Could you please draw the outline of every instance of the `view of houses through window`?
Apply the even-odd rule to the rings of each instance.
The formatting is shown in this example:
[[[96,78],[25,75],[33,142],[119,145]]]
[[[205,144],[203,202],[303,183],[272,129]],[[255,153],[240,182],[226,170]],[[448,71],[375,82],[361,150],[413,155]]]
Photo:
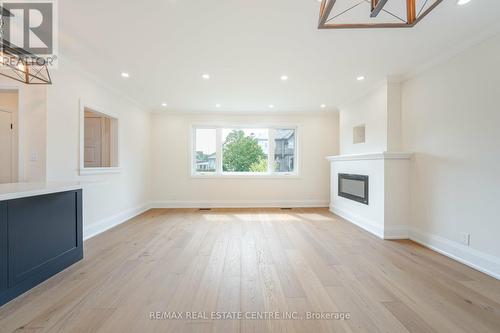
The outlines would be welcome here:
[[[216,129],[197,128],[195,133],[196,139],[195,144],[196,172],[216,172]]]
[[[295,152],[295,129],[277,129],[274,139],[275,143],[274,156],[274,170],[277,172],[294,172]]]
[[[296,173],[296,129],[292,128],[218,128],[194,127],[193,168],[195,174],[291,174]]]

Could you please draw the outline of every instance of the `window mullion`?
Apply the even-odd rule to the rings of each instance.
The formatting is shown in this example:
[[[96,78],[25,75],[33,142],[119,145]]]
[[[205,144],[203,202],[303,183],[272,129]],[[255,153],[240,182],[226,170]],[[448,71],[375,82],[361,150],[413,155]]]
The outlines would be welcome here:
[[[196,139],[197,127],[192,127],[191,132],[191,157],[190,155],[191,162],[190,160],[191,168],[191,175],[195,175],[197,171],[196,168]]]
[[[274,160],[275,142],[274,137],[275,139],[275,132],[274,128],[268,128],[268,138],[269,142],[268,147],[269,147],[268,156],[268,173],[273,175],[274,171]]]
[[[220,128],[216,128],[216,174],[221,175],[222,173],[222,129]]]

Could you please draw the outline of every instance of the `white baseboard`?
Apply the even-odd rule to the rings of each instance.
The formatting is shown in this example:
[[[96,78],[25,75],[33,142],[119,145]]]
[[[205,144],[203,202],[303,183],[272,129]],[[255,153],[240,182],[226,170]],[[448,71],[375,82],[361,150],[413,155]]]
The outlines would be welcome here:
[[[329,200],[297,200],[275,201],[242,201],[236,200],[226,201],[177,201],[170,200],[166,201],[156,201],[151,204],[151,208],[278,208],[282,207],[291,208],[319,208],[328,207]]]
[[[151,208],[149,204],[143,204],[143,205],[124,211],[94,223],[88,226],[84,224],[83,231],[83,239],[86,240],[95,236],[120,224],[129,220],[134,217],[139,215]]]
[[[449,240],[440,236],[429,234],[411,227],[409,233],[410,239],[437,252],[495,278],[500,280],[500,258],[491,255],[471,248],[454,241]]]
[[[94,223],[88,226],[84,224],[83,233],[83,239],[86,240],[114,227],[152,208],[277,208],[281,207],[300,208],[317,208],[328,207],[328,201],[314,200],[296,201],[159,201],[144,205],[124,211],[115,215]]]
[[[364,229],[380,238],[388,240],[393,239],[409,239],[472,268],[500,280],[500,258],[491,255],[471,248],[454,241],[449,240],[440,236],[426,233],[420,230],[402,225],[400,226],[382,227],[378,226],[373,222],[339,208],[331,205],[329,210],[335,214]]]
[[[384,239],[389,240],[405,239],[409,239],[409,235],[408,226],[404,225],[399,225],[395,226],[388,226],[384,227]]]
[[[343,218],[365,230],[375,235],[380,238],[384,239],[384,228],[378,225],[374,222],[359,216],[360,215],[353,214],[337,207],[330,205],[330,211],[335,214]]]
[[[330,211],[382,239],[404,239],[408,238],[420,244],[470,267],[500,280],[500,258],[491,255],[471,248],[437,235],[429,234],[417,229],[404,226],[396,226],[385,228],[378,226],[373,222],[347,212],[334,206],[330,206]],[[209,201],[159,201],[133,208],[84,227],[84,240],[88,239],[143,213],[151,208],[228,208],[305,207],[325,207],[329,206],[323,201],[284,201],[280,202],[274,201],[227,201],[223,202]]]

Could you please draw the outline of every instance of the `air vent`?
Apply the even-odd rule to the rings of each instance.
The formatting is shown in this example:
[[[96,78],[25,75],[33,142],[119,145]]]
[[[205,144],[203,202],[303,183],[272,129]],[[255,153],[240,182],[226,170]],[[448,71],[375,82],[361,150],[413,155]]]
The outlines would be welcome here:
[[[279,209],[283,210],[291,210],[293,209],[289,207],[286,207],[282,208]]]
[[[202,211],[209,211],[212,209],[210,208],[200,208],[197,210]]]

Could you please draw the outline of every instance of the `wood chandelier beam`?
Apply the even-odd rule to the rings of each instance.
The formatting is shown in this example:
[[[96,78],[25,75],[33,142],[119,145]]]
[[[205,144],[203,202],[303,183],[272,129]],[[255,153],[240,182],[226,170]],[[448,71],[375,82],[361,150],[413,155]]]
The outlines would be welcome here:
[[[330,14],[334,4],[335,4],[336,0],[322,0],[320,8],[320,13],[319,26],[324,26]]]
[[[407,23],[410,24],[414,24],[414,23],[416,19],[416,0],[407,0]]]

